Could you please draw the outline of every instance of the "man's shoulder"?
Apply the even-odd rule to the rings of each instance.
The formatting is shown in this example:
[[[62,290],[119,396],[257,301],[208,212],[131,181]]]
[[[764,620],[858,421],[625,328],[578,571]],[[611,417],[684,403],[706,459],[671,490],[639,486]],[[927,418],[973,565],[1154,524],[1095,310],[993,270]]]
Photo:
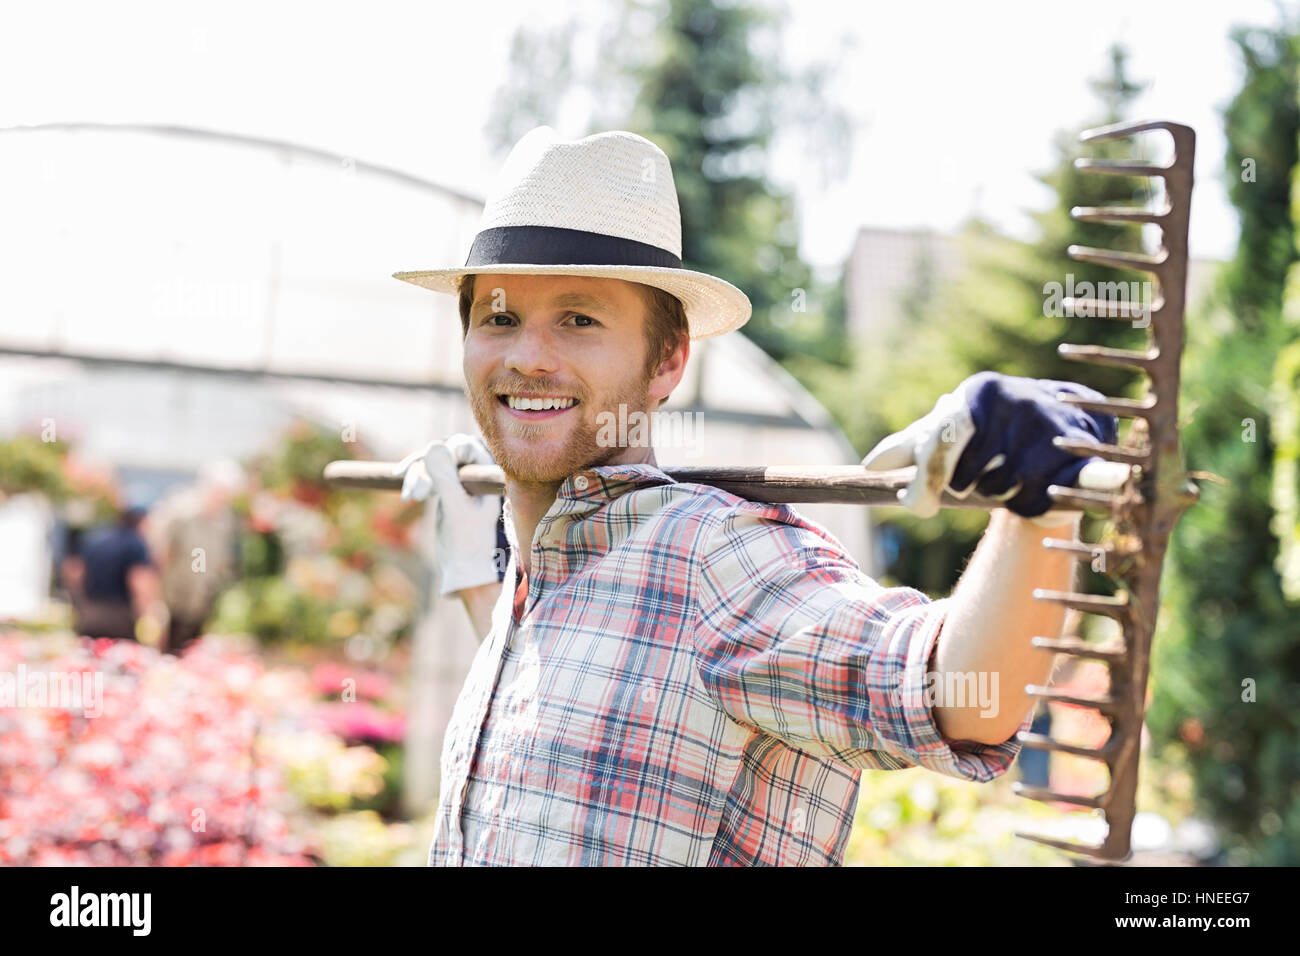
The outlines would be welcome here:
[[[639,488],[629,493],[637,496],[635,511],[655,515],[664,522],[686,523],[697,527],[708,547],[731,547],[737,540],[748,541],[769,537],[784,546],[800,549],[814,548],[831,551],[852,561],[846,548],[826,527],[802,514],[792,504],[751,500],[712,485],[686,481],[671,481],[667,483]]]
[[[87,552],[94,551],[116,551],[121,547],[122,537],[121,530],[114,527],[102,527],[90,531],[84,538],[83,550]]]

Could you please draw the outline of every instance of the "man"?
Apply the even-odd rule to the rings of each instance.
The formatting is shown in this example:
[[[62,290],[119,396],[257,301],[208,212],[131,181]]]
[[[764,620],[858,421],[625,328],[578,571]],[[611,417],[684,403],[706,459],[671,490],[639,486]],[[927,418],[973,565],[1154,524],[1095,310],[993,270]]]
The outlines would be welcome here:
[[[115,526],[94,531],[87,537],[81,553],[81,575],[84,598],[78,610],[77,631],[85,636],[136,640],[144,637],[145,643],[158,644],[166,621],[166,610],[161,601],[159,575],[152,562],[140,528],[148,511],[143,507],[134,505],[123,509]]]
[[[153,548],[161,568],[161,593],[171,616],[164,651],[179,655],[199,638],[219,594],[237,578],[240,521],[232,503],[246,488],[246,477],[241,466],[232,459],[219,459],[207,462],[200,468],[195,485],[181,486],[155,508],[156,530]]]
[[[787,506],[751,502],[707,486],[675,482],[657,467],[651,446],[613,443],[602,423],[656,410],[682,378],[693,338],[726,333],[748,321],[750,302],[729,283],[681,267],[680,215],[668,159],[652,142],[620,130],[566,143],[542,126],[517,143],[491,196],[465,266],[396,277],[460,297],[466,391],[484,441],[457,434],[403,460],[404,498],[436,497],[441,591],[462,596],[482,641],[445,733],[438,815],[429,864],[839,865],[849,835],[861,771],[919,766],[964,779],[988,781],[1007,771],[1033,718],[1025,684],[1048,682],[1053,656],[1030,646],[1031,636],[1059,634],[1062,612],[1031,597],[1034,588],[1067,589],[1071,558],[1041,547],[1044,534],[1069,537],[1078,517],[1026,520],[1047,510],[1046,485],[1072,483],[1084,462],[1054,447],[1055,436],[1113,441],[1114,424],[1057,398],[1080,387],[983,374],[966,381],[914,427],[881,443],[865,462],[876,467],[921,466],[904,502],[927,514],[946,485],[1005,499],[952,597],[936,602],[909,588],[884,588],[865,575],[834,537]],[[498,503],[466,494],[456,478],[458,465],[494,460],[507,476],[503,520],[512,551],[502,587],[493,558]],[[948,678],[976,678],[981,701],[933,690],[957,685]]]

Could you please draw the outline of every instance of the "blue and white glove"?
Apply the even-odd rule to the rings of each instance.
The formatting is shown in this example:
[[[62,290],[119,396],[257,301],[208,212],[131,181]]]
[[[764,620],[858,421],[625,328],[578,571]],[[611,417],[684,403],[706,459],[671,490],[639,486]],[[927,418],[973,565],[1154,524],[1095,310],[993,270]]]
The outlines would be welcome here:
[[[1129,465],[1075,455],[1056,446],[1055,439],[1066,438],[1113,445],[1117,439],[1116,417],[1093,412],[1059,401],[1059,393],[1102,400],[1100,393],[1074,383],[1016,377],[983,371],[964,380],[954,391],[941,397],[931,412],[901,431],[882,439],[861,461],[869,470],[888,470],[917,465],[917,476],[899,495],[901,503],[923,518],[936,514],[944,489],[961,498],[973,492],[1001,502],[1011,511],[1048,527],[1074,520],[1069,512],[1045,514],[1053,505],[1046,492],[1050,484],[1112,491],[1122,485],[1130,472]]]
[[[402,500],[422,501],[435,496],[437,512],[434,518],[437,559],[441,577],[439,592],[444,595],[475,586],[499,581],[498,567],[502,563],[502,552],[498,545],[497,527],[501,508],[501,497],[492,495],[470,495],[459,481],[458,468],[466,464],[495,464],[493,458],[481,439],[465,433],[456,433],[443,440],[436,440],[405,458],[394,467],[393,474],[403,476]]]

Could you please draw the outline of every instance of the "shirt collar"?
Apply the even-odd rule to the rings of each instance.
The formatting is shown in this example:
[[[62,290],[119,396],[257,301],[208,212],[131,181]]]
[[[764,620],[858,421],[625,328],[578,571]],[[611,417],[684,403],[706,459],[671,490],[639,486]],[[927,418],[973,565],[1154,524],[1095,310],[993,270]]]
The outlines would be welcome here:
[[[538,528],[547,526],[561,516],[577,517],[598,509],[613,500],[630,491],[663,484],[676,483],[674,479],[655,465],[642,463],[587,467],[567,477],[558,489],[555,501]],[[504,499],[504,527],[511,548],[518,550],[509,497]]]
[[[588,467],[566,478],[557,492],[557,499],[600,502],[611,500],[637,488],[675,482],[672,478],[655,465],[643,463]]]

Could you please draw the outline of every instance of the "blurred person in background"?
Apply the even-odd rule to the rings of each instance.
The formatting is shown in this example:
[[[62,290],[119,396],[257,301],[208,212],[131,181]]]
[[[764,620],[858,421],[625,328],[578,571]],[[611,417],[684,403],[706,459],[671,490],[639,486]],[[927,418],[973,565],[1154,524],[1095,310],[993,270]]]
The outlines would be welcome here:
[[[67,503],[58,526],[58,538],[56,545],[57,588],[60,595],[73,608],[74,616],[79,617],[84,600],[84,564],[82,552],[86,536],[93,523],[94,509],[91,502],[81,497]]]
[[[161,600],[160,578],[140,528],[148,512],[145,507],[135,503],[124,510],[114,526],[94,530],[87,535],[81,551],[82,605],[78,608],[77,627],[79,633],[89,636],[141,640],[145,643],[157,644],[166,623],[166,609]]]
[[[153,545],[161,569],[162,597],[171,615],[164,650],[178,654],[199,637],[220,592],[238,577],[238,544],[241,523],[232,503],[246,488],[246,477],[239,463],[227,458],[208,462],[200,469],[197,483],[174,492],[155,508]]]
[[[58,583],[67,595],[70,603],[75,607],[81,603],[84,583],[84,565],[81,553],[85,529],[80,527],[70,525],[65,527],[61,544],[62,556],[58,565],[59,572]]]

